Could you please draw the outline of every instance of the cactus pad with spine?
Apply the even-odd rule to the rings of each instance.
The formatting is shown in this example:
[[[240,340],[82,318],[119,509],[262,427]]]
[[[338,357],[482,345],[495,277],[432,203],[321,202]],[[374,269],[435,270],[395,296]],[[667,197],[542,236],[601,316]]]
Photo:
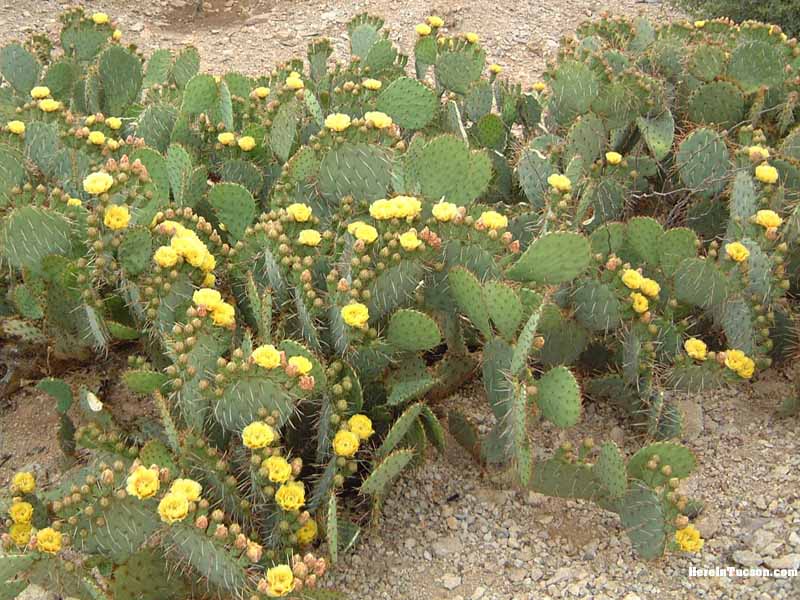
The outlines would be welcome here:
[[[785,57],[782,51],[774,45],[761,41],[751,41],[739,45],[731,54],[727,70],[727,77],[734,81],[747,93],[753,93],[763,86],[769,88],[780,87],[785,77],[784,69],[786,65]]]
[[[484,284],[483,297],[492,322],[503,337],[510,341],[514,339],[524,315],[522,303],[519,296],[513,287],[498,281],[491,281]]]
[[[608,285],[592,280],[588,280],[580,285],[575,291],[573,297],[573,304],[575,308],[575,317],[583,326],[592,331],[609,331],[615,329],[620,323],[622,307],[613,290]]]
[[[492,335],[489,312],[485,302],[481,285],[477,278],[469,271],[462,267],[456,267],[447,274],[451,293],[461,311],[484,336],[488,338]]]
[[[375,466],[369,476],[365,479],[360,488],[360,492],[374,497],[381,497],[385,496],[389,486],[410,462],[414,456],[414,451],[409,449],[401,449],[387,455],[380,463]]]
[[[252,222],[256,211],[255,202],[252,195],[247,189],[240,185],[232,183],[220,183],[212,187],[208,195],[208,201],[221,225],[224,225],[225,230],[234,241],[238,241],[244,236],[245,230]]]
[[[33,87],[37,84],[41,68],[40,64],[33,55],[20,44],[12,43],[0,49],[0,74],[15,90],[20,96],[27,97]]]
[[[539,358],[544,365],[552,366],[562,364],[571,364],[576,361],[588,345],[589,337],[587,330],[573,319],[563,317],[556,305],[548,304],[543,307],[540,319],[538,324],[539,334],[545,338],[545,346],[540,350]]]
[[[677,266],[674,276],[674,288],[676,299],[698,307],[709,308],[720,305],[727,297],[728,285],[725,277],[711,259],[687,258]]]
[[[586,113],[589,109],[593,100],[597,97],[600,88],[598,80],[590,67],[574,60],[564,60],[553,73],[553,78],[550,84],[552,91],[552,101],[556,119],[561,123],[569,123],[577,116]]]
[[[716,81],[703,85],[694,91],[689,99],[688,113],[691,120],[698,123],[715,124],[724,128],[729,128],[739,123],[744,118],[745,102],[743,94],[734,84],[724,81]]]
[[[409,174],[423,196],[434,201],[445,200],[459,204],[469,203],[483,194],[488,188],[492,174],[491,162],[485,150],[470,151],[464,141],[453,135],[441,135],[427,142],[412,155],[407,166]]]
[[[647,146],[655,159],[660,160],[664,159],[669,153],[672,148],[675,130],[675,123],[673,115],[668,109],[654,117],[639,117],[637,120],[637,125]]]
[[[731,168],[729,152],[723,139],[717,132],[706,128],[700,128],[695,130],[681,142],[678,148],[676,159],[680,178],[685,185],[701,195],[713,195],[723,190],[727,182],[727,177]]]
[[[566,282],[576,277],[587,268],[590,262],[590,245],[588,240],[580,234],[569,232],[560,232],[547,234],[535,240],[509,270],[507,274],[510,278],[520,281],[527,281],[545,284],[554,284]]]
[[[68,255],[72,247],[70,223],[58,213],[29,206],[14,209],[3,221],[0,231],[0,246],[3,254],[12,266],[38,272],[42,269],[42,260],[49,255]]]
[[[108,115],[122,115],[131,104],[138,100],[143,77],[142,63],[138,57],[128,50],[120,46],[111,46],[102,53],[99,59],[99,73],[103,90],[103,112]]]
[[[632,544],[642,558],[646,559],[653,559],[659,557],[663,554],[666,543],[665,520],[661,502],[657,494],[647,486],[639,482],[633,482],[630,489],[620,501],[619,510],[621,522]]]
[[[681,262],[685,259],[695,257],[699,243],[696,233],[690,229],[686,228],[672,228],[665,231],[660,238],[659,246],[659,265],[663,272],[668,276],[672,276],[675,272]]]
[[[401,127],[407,129],[422,129],[434,118],[438,103],[437,98],[433,91],[422,83],[412,78],[400,77],[394,81],[382,91],[377,101],[377,109],[387,114]]]
[[[544,374],[536,383],[538,390],[535,400],[541,412],[543,417],[557,426],[564,428],[573,426],[578,422],[581,410],[581,396],[579,387],[573,374],[565,367],[555,367]]]
[[[319,166],[319,186],[321,195],[333,204],[338,203],[343,197],[351,196],[357,200],[372,201],[386,197],[392,185],[391,166],[388,153],[378,146],[361,143],[344,142],[327,152]]]
[[[387,341],[400,350],[414,352],[432,349],[441,342],[441,333],[437,324],[432,318],[421,312],[409,309],[401,309],[394,313],[391,318],[386,333]]]

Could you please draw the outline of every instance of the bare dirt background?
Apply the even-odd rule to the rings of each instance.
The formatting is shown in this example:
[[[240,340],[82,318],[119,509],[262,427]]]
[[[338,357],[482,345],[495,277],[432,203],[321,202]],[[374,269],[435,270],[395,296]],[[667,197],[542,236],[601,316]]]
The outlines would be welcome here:
[[[552,499],[512,487],[502,473],[484,473],[451,439],[445,456],[432,455],[424,467],[402,479],[375,522],[327,581],[356,600],[522,600],[568,598],[641,600],[705,598],[759,600],[800,598],[800,577],[789,579],[724,577],[688,578],[688,566],[707,567],[751,566],[800,567],[800,425],[797,418],[778,420],[773,409],[791,390],[787,376],[770,370],[752,388],[680,399],[686,422],[685,442],[698,454],[700,472],[688,482],[687,491],[707,503],[698,525],[707,542],[701,555],[667,557],[649,564],[636,559],[616,517],[586,503]],[[570,35],[579,23],[604,11],[664,18],[671,15],[662,5],[619,0],[611,5],[594,0],[445,2],[382,0],[347,2],[211,0],[198,13],[196,0],[171,0],[160,2],[88,2],[81,5],[113,15],[126,37],[148,53],[157,47],[198,46],[205,70],[218,73],[234,70],[253,75],[269,70],[276,62],[304,54],[307,43],[316,36],[329,36],[340,56],[346,56],[347,42],[344,25],[354,15],[365,11],[383,16],[402,49],[409,49],[415,37],[413,26],[430,14],[442,15],[451,31],[478,31],[491,61],[502,64],[512,77],[526,83],[536,81],[562,35]],[[34,467],[42,480],[57,477],[60,460],[56,436],[58,424],[51,400],[28,383],[0,411],[0,486],[19,468]],[[530,432],[538,447],[552,448],[565,438],[577,443],[583,435],[615,440],[630,453],[643,443],[608,406],[586,402],[584,423],[568,435],[540,426]],[[43,26],[55,32],[58,14],[70,4],[49,0],[4,2],[0,7],[0,45]],[[105,391],[102,398],[117,412],[133,418],[143,408],[125,393],[118,379],[119,359],[106,359],[72,373],[71,383]],[[471,387],[444,403],[443,410],[454,405],[488,427],[489,421],[481,388]]]

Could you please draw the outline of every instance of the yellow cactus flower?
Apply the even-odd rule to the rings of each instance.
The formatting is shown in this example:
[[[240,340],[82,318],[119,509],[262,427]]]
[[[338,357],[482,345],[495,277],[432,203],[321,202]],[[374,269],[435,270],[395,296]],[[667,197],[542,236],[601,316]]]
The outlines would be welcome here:
[[[9,532],[11,539],[17,547],[22,548],[26,547],[29,543],[32,535],[32,527],[30,523],[13,523],[9,529]]]
[[[696,360],[703,361],[707,359],[707,346],[703,341],[696,338],[689,338],[684,343],[684,348],[687,353],[687,355]]]
[[[309,373],[313,369],[313,365],[311,361],[307,358],[303,356],[294,356],[288,359],[288,365],[294,368],[296,372],[300,375],[305,375]]]
[[[392,202],[386,199],[375,200],[370,206],[369,211],[372,217],[378,220],[383,220],[395,218]]]
[[[16,135],[20,135],[24,134],[26,128],[24,123],[18,120],[14,120],[7,123],[7,127],[9,132]]]
[[[119,130],[122,126],[122,120],[117,117],[110,117],[105,120],[105,124],[112,130]]]
[[[755,222],[759,225],[767,229],[780,227],[784,220],[774,211],[764,209],[766,210],[759,210],[755,216]]]
[[[50,527],[48,527],[38,531],[36,535],[36,547],[39,551],[51,554],[56,554],[62,549],[62,534]]]
[[[82,206],[82,202],[79,198],[69,197],[67,201],[67,206],[72,207],[78,207]]]
[[[297,222],[307,222],[311,217],[313,212],[313,208],[303,203],[293,203],[287,207],[287,213],[291,219]]]
[[[109,16],[105,13],[101,12],[97,12],[91,15],[92,20],[94,23],[99,25],[109,23]]]
[[[545,90],[547,85],[543,82],[537,82],[532,85],[532,89],[537,92],[541,92]]]
[[[216,278],[214,274],[209,272],[204,277],[202,284],[205,287],[210,287],[216,284]]]
[[[611,165],[617,165],[621,163],[623,156],[617,152],[611,151],[605,154],[606,162]]]
[[[339,430],[334,437],[332,444],[335,454],[344,457],[351,457],[355,455],[359,448],[360,441],[358,436],[356,433],[346,430]]]
[[[173,481],[169,491],[170,493],[184,496],[189,502],[197,502],[201,499],[202,489],[202,485],[195,480],[183,478],[178,478]]]
[[[50,98],[45,98],[39,102],[39,109],[43,111],[48,113],[57,111],[62,107],[61,102],[54,100]]]
[[[635,292],[630,295],[630,299],[632,300],[632,307],[634,311],[640,314],[647,312],[649,308],[649,301],[645,295]]]
[[[18,472],[12,477],[11,486],[12,493],[18,493],[27,494],[31,493],[35,490],[36,484],[34,475],[31,472],[24,471]]]
[[[126,482],[126,489],[127,493],[140,499],[145,499],[150,498],[156,495],[160,488],[160,481],[158,468],[148,468],[142,465],[138,465],[129,475]]]
[[[349,115],[341,113],[334,113],[326,116],[324,123],[325,127],[333,131],[340,132],[345,130],[350,126],[351,120]]]
[[[698,552],[702,549],[704,542],[698,530],[692,525],[688,525],[682,529],[675,531],[675,540],[681,550],[688,552]]]
[[[36,86],[31,89],[30,95],[34,99],[43,99],[49,97],[51,93],[50,89],[46,86]]]
[[[384,113],[379,111],[367,111],[364,116],[365,120],[377,129],[385,129],[391,127],[393,123],[393,119]]]
[[[106,137],[102,132],[98,131],[91,131],[88,137],[88,140],[91,144],[96,145],[101,145],[105,143]]]
[[[242,151],[247,152],[252,151],[256,147],[256,143],[255,139],[251,136],[244,136],[239,139],[237,143],[239,147]]]
[[[162,268],[169,268],[174,266],[178,260],[178,254],[171,246],[160,246],[155,252],[153,256],[153,261]]]
[[[624,285],[630,289],[634,290],[638,290],[641,286],[644,279],[641,274],[637,271],[632,269],[625,269],[621,275],[621,279]]]
[[[465,38],[468,42],[473,44],[478,42],[479,40],[479,35],[473,32],[466,32],[464,36]]]
[[[17,501],[12,504],[8,511],[8,514],[11,520],[15,523],[30,523],[33,516],[33,507],[30,503],[22,501]]]
[[[767,184],[773,184],[777,182],[779,174],[776,168],[767,164],[761,164],[756,167],[755,172],[756,178],[761,182]]]
[[[291,477],[293,469],[291,465],[284,457],[277,455],[272,455],[263,463],[268,473],[269,480],[275,483],[285,483]]]
[[[127,206],[121,205],[112,205],[106,208],[104,216],[104,225],[110,229],[115,230],[125,229],[129,224],[131,216]]]
[[[744,245],[739,242],[733,242],[725,246],[725,250],[728,257],[732,260],[739,263],[746,261],[750,254],[749,250]]]
[[[415,26],[415,30],[418,35],[422,37],[429,36],[432,30],[430,25],[424,23],[420,23]]]
[[[298,242],[303,245],[313,247],[317,247],[320,243],[322,238],[320,232],[316,230],[312,229],[307,229],[301,231],[298,236]]]
[[[747,148],[748,156],[750,160],[755,162],[767,160],[770,156],[769,150],[759,145],[755,145]]]
[[[216,290],[207,288],[201,288],[193,293],[192,300],[195,305],[212,311],[216,309],[223,301],[220,292]]]
[[[737,374],[741,377],[745,379],[750,379],[753,375],[755,371],[755,362],[749,357],[745,357],[742,362],[741,367],[737,370]]]
[[[408,196],[398,196],[392,199],[396,215],[401,218],[414,218],[420,214],[422,207],[420,200],[414,197]]]
[[[275,369],[281,365],[281,354],[275,346],[271,344],[258,346],[251,354],[252,360],[258,365],[266,369]]]
[[[92,195],[99,195],[108,191],[112,186],[114,182],[113,177],[109,174],[101,171],[89,174],[83,181],[83,190]]]
[[[189,509],[189,501],[185,495],[169,492],[161,499],[158,505],[158,513],[162,522],[170,524],[181,521],[188,515]]]
[[[360,414],[354,414],[348,421],[348,426],[350,431],[357,435],[360,440],[366,440],[374,433],[372,421],[366,415]]]
[[[549,176],[547,180],[548,184],[557,191],[562,193],[571,192],[571,182],[569,178],[562,174],[554,173]]]
[[[341,317],[348,326],[361,329],[365,329],[367,326],[369,318],[369,312],[367,306],[361,303],[351,303],[341,308]]]
[[[426,19],[427,24],[434,28],[439,28],[444,26],[444,21],[441,17],[434,15],[429,15]]]
[[[278,490],[275,495],[275,499],[278,505],[285,511],[298,511],[305,503],[305,492],[304,485],[300,482],[294,481],[283,484]]]
[[[122,36],[123,35],[121,30],[117,29],[115,29],[112,34],[112,40],[117,41],[121,40]]]
[[[318,527],[316,522],[312,517],[306,523],[299,528],[295,533],[298,543],[302,546],[308,545],[314,541],[318,534]]]
[[[217,135],[217,139],[219,143],[225,146],[230,146],[234,144],[236,140],[234,133],[230,132],[223,132]]]
[[[260,86],[255,88],[255,94],[257,98],[262,99],[266,98],[270,93],[270,88],[264,86]]]
[[[304,83],[302,79],[301,79],[299,75],[290,75],[285,82],[286,87],[292,90],[299,90],[304,88]]]
[[[347,232],[355,236],[355,233],[357,229],[366,224],[362,221],[358,220],[352,222],[347,225]]]
[[[441,201],[432,207],[432,214],[437,221],[444,222],[450,222],[458,213],[458,207],[456,204],[448,202]]]
[[[660,285],[655,280],[643,277],[639,288],[642,293],[647,296],[651,298],[655,298],[659,296],[660,290]]]
[[[232,327],[235,323],[235,311],[234,306],[226,302],[223,302],[213,310],[211,316],[214,324],[221,327]]]
[[[287,595],[293,591],[295,587],[294,575],[292,569],[289,565],[278,565],[267,570],[266,577],[266,592],[269,597],[282,597]]]
[[[412,229],[404,233],[399,236],[399,241],[403,249],[407,251],[414,251],[422,245],[422,241],[418,238],[416,230]]]
[[[84,120],[84,124],[88,126],[90,126],[94,125],[97,120],[96,116],[94,115],[88,115]]]
[[[378,237],[378,232],[376,228],[372,226],[367,224],[361,223],[361,225],[355,228],[353,235],[359,240],[369,244],[373,243]]]
[[[501,73],[503,69],[502,68],[499,64],[491,64],[489,67],[489,71],[494,74],[497,75]]]
[[[107,139],[106,144],[106,145],[110,150],[115,151],[119,149],[120,145],[118,141],[116,140],[111,139]]]
[[[277,437],[275,430],[269,425],[262,421],[255,421],[244,428],[242,432],[243,443],[247,448],[254,449],[261,449],[273,443]]]
[[[735,349],[725,351],[725,366],[734,371],[737,371],[741,369],[744,363],[744,359],[747,359],[746,355],[743,351]]]
[[[506,228],[508,224],[508,220],[507,217],[495,211],[490,210],[482,213],[477,221],[488,229],[495,230]]]
[[[362,86],[367,89],[373,91],[380,90],[382,86],[382,82],[378,80],[370,78],[362,80]]]
[[[698,20],[694,21],[694,26],[699,29],[703,28],[705,26],[706,22],[705,20]]]

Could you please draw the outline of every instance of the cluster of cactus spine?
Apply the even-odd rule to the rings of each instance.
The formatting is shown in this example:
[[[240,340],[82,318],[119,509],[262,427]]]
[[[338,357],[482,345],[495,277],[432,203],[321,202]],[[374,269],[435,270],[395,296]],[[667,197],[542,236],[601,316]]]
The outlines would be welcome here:
[[[446,395],[480,372],[494,423],[484,437],[456,410],[447,419],[451,434],[481,462],[512,467],[520,483],[546,494],[590,499],[619,515],[637,552],[649,559],[669,548],[698,549],[687,523],[698,507],[675,490],[696,466],[691,452],[671,440],[681,435],[681,417],[668,392],[745,382],[777,357],[794,309],[786,293],[797,285],[800,177],[800,51],[774,27],[717,20],[698,25],[604,18],[582,27],[530,92],[488,67],[477,34],[450,35],[438,16],[417,27],[413,78],[378,17],[359,15],[349,23],[351,58],[331,65],[331,43],[315,40],[306,55],[259,77],[200,74],[197,50],[155,51],[146,62],[107,16],[76,10],[63,16],[59,57],[42,36],[0,49],[0,261],[0,336],[75,360],[136,344],[122,378],[131,393],[150,397],[158,418],[146,430],[131,430],[89,389],[75,402],[67,383],[47,378],[39,386],[56,400],[63,451],[90,450],[96,461],[49,491],[21,495],[34,509],[30,540],[49,525],[70,552],[56,555],[5,536],[0,578],[14,598],[28,580],[92,598],[174,598],[211,592],[249,597],[333,597],[314,590],[327,565],[358,538],[359,508],[346,501],[353,488],[380,508],[395,478],[444,444],[444,428],[426,400]],[[615,399],[653,441],[628,459],[611,443],[564,446],[542,459],[528,432],[542,420],[566,429],[580,421],[583,388],[591,397]],[[131,478],[155,477],[161,487],[151,495],[128,493]],[[203,494],[184,503],[169,487],[177,480],[194,482]],[[98,560],[109,565],[100,577],[91,567]],[[68,411],[79,404],[79,427]]]

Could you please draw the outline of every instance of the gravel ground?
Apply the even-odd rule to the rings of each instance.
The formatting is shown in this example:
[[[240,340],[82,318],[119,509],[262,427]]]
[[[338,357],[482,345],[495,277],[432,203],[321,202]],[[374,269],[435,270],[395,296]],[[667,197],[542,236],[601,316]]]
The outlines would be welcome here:
[[[381,515],[329,578],[329,585],[346,592],[352,600],[519,600],[557,598],[616,599],[787,599],[800,597],[800,577],[785,579],[742,577],[688,577],[689,567],[769,566],[800,567],[800,426],[797,419],[775,420],[774,409],[789,389],[787,380],[770,372],[754,388],[680,400],[687,419],[686,443],[698,454],[701,469],[687,484],[687,491],[707,503],[698,525],[707,542],[701,555],[672,555],[648,564],[636,559],[616,517],[588,503],[553,499],[512,487],[503,473],[484,473],[452,439],[444,456],[432,455],[424,467],[404,477],[392,492]],[[506,67],[525,84],[536,80],[563,36],[600,11],[665,17],[670,13],[659,5],[620,0],[610,6],[595,0],[562,0],[552,3],[506,0],[492,2],[371,0],[349,3],[212,0],[198,16],[195,1],[124,3],[116,1],[80,3],[94,10],[105,10],[119,20],[122,30],[147,53],[158,47],[198,46],[206,70],[217,72],[236,70],[249,74],[262,73],[278,61],[303,54],[310,38],[327,34],[342,57],[348,47],[343,25],[359,11],[383,15],[401,47],[408,50],[414,38],[413,25],[431,13],[443,16],[452,30],[480,32],[490,59]],[[48,473],[56,470],[58,451],[54,440],[32,434],[48,428],[49,402],[30,387],[17,393],[14,409],[0,416],[0,457],[11,455],[0,476],[3,481],[10,471],[34,460]],[[609,407],[587,403],[584,422],[567,436],[548,427],[531,431],[538,447],[552,448],[565,439],[577,441],[586,434],[601,440],[611,437],[631,453],[641,445]],[[0,45],[42,25],[55,32],[57,14],[69,4],[52,0],[0,4]],[[456,407],[488,425],[481,389],[472,387],[443,403],[443,409]]]
[[[686,484],[686,492],[707,504],[697,524],[707,543],[698,555],[669,555],[655,562],[637,560],[616,516],[587,502],[563,500],[512,487],[502,473],[484,473],[451,438],[444,456],[431,455],[425,466],[403,479],[392,492],[379,519],[354,552],[344,558],[329,585],[348,592],[353,600],[522,600],[568,598],[622,600],[679,599],[787,599],[800,597],[800,577],[778,579],[761,577],[688,577],[689,568],[745,567],[800,568],[800,424],[797,419],[779,420],[772,415],[777,401],[790,391],[785,379],[770,372],[751,391],[727,391],[699,398],[680,398],[687,426],[685,441],[699,457],[700,469]],[[644,442],[624,433],[618,415],[607,406],[586,403],[584,423],[566,436],[551,428],[538,428],[530,432],[539,447],[553,448],[566,438],[576,443],[587,434],[598,440],[614,438],[631,454]],[[457,407],[489,423],[489,417],[480,412],[485,404],[481,388],[471,388],[445,402],[446,408]]]
[[[507,0],[472,2],[465,0],[362,0],[350,2],[307,0],[286,1],[266,0],[213,0],[204,2],[205,9],[196,14],[197,0],[173,0],[129,3],[110,0],[103,2],[78,2],[90,10],[104,10],[118,20],[126,39],[134,41],[147,53],[159,47],[177,48],[191,43],[200,49],[204,69],[217,72],[236,70],[253,75],[268,71],[277,62],[304,55],[308,42],[316,36],[330,37],[339,57],[346,56],[348,46],[345,25],[354,15],[365,12],[385,17],[393,39],[406,51],[410,51],[416,37],[413,27],[431,13],[444,17],[450,32],[476,31],[480,34],[489,59],[513,71],[516,78],[526,83],[534,81],[544,67],[546,58],[554,53],[562,36],[573,32],[580,23],[606,10],[616,14],[645,14],[656,18],[668,15],[669,11],[661,5],[627,0],[619,0],[611,4],[597,0],[561,0],[554,2]],[[58,13],[74,3],[55,0],[0,2],[0,22],[7,25],[0,30],[0,45],[27,31],[44,27],[56,32]]]

